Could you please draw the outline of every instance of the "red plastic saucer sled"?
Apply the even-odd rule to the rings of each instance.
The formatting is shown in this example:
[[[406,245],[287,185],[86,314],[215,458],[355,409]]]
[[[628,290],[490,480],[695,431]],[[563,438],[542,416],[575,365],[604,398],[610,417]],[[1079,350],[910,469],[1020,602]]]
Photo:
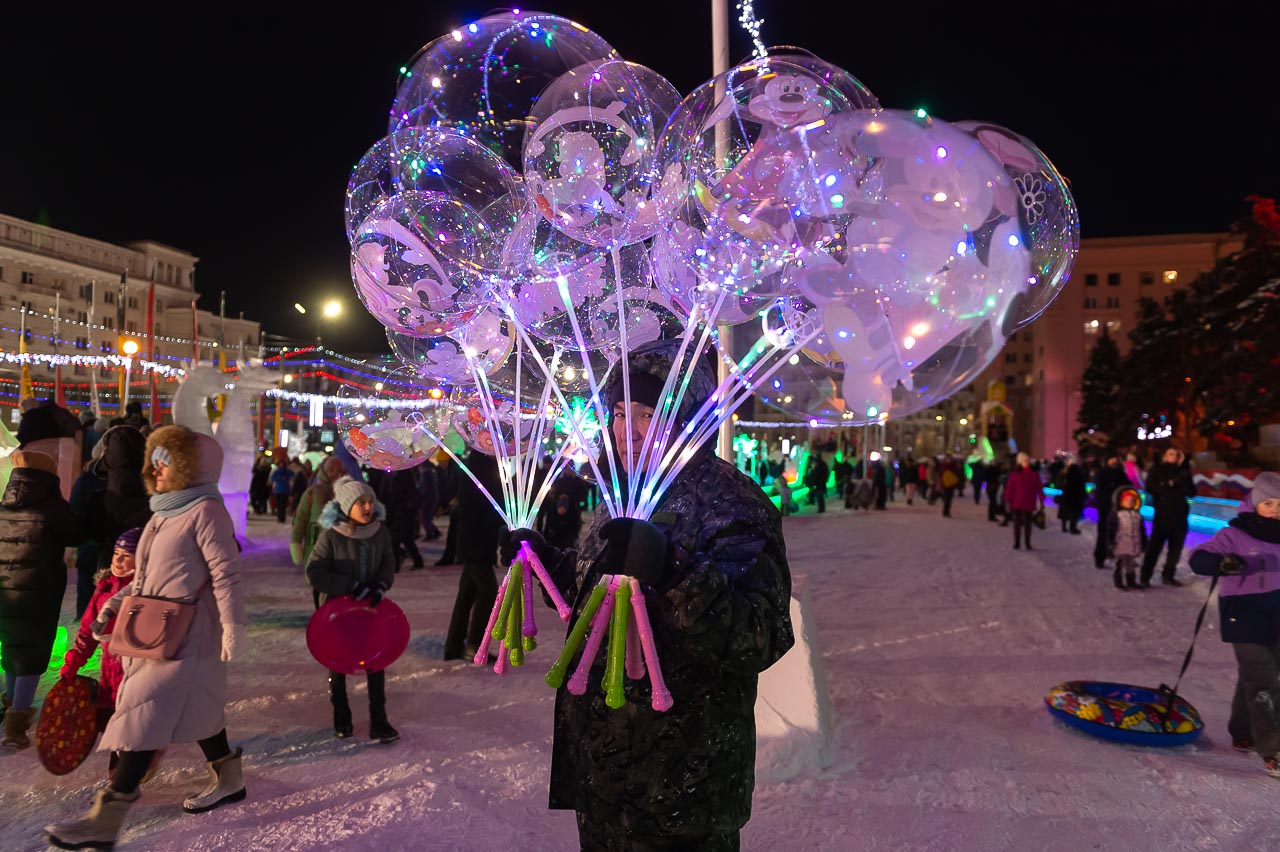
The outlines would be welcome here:
[[[42,706],[36,731],[37,752],[42,765],[53,775],[64,775],[76,769],[91,753],[99,735],[97,724],[97,693],[99,685],[94,679],[79,675],[72,680],[58,680],[49,691]]]
[[[410,636],[410,626],[402,609],[386,597],[377,606],[345,596],[330,599],[314,613],[307,625],[306,640],[309,651],[319,663],[334,672],[352,674],[385,669],[401,656],[407,648]]]

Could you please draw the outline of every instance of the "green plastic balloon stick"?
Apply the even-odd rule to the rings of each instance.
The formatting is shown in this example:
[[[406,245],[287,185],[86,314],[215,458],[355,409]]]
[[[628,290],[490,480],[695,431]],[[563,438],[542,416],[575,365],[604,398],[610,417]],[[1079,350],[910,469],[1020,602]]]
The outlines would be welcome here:
[[[581,646],[589,627],[607,592],[607,584],[602,581],[593,589],[583,610],[574,624],[559,656],[545,677],[546,684],[554,689],[563,686],[567,669]]]
[[[510,650],[510,666],[515,667],[523,666],[524,661],[524,651],[521,630],[523,619],[522,594],[520,590],[523,586],[523,578],[521,574],[517,574],[511,578],[518,585],[509,614],[509,623],[505,643]]]
[[[631,587],[629,583],[624,582],[617,588],[615,605],[610,628],[608,655],[603,686],[606,693],[606,705],[614,709],[622,707],[625,702],[624,689],[624,670],[626,639],[629,624]]]
[[[500,640],[505,638],[508,626],[509,613],[514,599],[520,592],[514,582],[519,576],[517,572],[517,566],[521,564],[519,558],[512,562],[509,570],[508,579],[498,618],[493,628],[492,637]]]

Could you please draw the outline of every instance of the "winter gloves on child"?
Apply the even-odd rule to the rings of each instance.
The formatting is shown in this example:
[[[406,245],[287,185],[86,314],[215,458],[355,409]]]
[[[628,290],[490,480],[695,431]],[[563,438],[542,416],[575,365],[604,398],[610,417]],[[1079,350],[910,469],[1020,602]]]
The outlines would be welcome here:
[[[1222,576],[1230,576],[1239,575],[1245,573],[1246,565],[1244,560],[1237,554],[1231,553],[1223,556],[1217,567],[1217,573]]]
[[[362,585],[357,588],[353,595],[353,600],[358,601],[368,600],[370,606],[375,607],[382,601],[388,588],[380,582],[369,585]]]
[[[603,525],[597,535],[606,542],[602,563],[605,573],[628,575],[648,586],[659,586],[667,574],[671,561],[671,546],[667,537],[659,527],[646,521],[630,518],[614,518]]]

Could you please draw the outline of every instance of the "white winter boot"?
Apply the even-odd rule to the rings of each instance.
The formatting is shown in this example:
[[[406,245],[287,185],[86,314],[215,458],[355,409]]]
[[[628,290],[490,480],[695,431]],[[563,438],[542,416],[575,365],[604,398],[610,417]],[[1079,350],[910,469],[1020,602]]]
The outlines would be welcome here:
[[[57,848],[73,850],[88,849],[112,849],[121,828],[122,823],[131,805],[138,800],[140,794],[136,791],[131,794],[120,793],[106,787],[97,791],[91,808],[87,816],[79,820],[46,826],[44,839]]]
[[[210,774],[210,783],[206,789],[197,795],[188,798],[184,801],[183,808],[187,813],[201,813],[225,804],[241,801],[247,796],[242,774],[242,749],[237,748],[235,752],[215,761],[206,764]]]

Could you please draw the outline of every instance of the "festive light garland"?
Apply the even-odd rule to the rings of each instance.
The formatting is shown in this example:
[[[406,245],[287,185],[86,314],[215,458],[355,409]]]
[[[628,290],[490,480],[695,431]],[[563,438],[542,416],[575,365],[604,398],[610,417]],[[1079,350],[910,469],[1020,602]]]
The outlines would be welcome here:
[[[106,331],[139,339],[153,339],[157,341],[191,345],[193,341],[188,339],[159,335],[148,335],[142,332],[130,332],[100,324],[96,324],[52,315],[21,306],[8,306],[7,310],[23,313],[32,318],[48,320],[56,323]],[[221,345],[215,340],[199,340],[199,345],[217,348]]]
[[[336,407],[360,407],[374,409],[423,409],[452,406],[446,399],[394,399],[363,397],[355,398],[341,398],[329,395],[296,392],[276,388],[263,391],[264,395],[298,403],[313,404],[317,402]]]
[[[752,55],[758,59],[766,59],[768,54],[760,35],[761,30],[764,20],[756,17],[753,5],[753,0],[739,0],[736,5],[739,12],[738,21],[750,37],[753,43]]]
[[[11,364],[30,365],[44,364],[50,366],[85,366],[97,369],[124,369],[137,370],[142,373],[156,373],[168,380],[181,380],[187,376],[186,370],[159,363],[151,360],[118,355],[75,355],[51,353],[18,353],[5,351],[0,353],[0,360]]]

